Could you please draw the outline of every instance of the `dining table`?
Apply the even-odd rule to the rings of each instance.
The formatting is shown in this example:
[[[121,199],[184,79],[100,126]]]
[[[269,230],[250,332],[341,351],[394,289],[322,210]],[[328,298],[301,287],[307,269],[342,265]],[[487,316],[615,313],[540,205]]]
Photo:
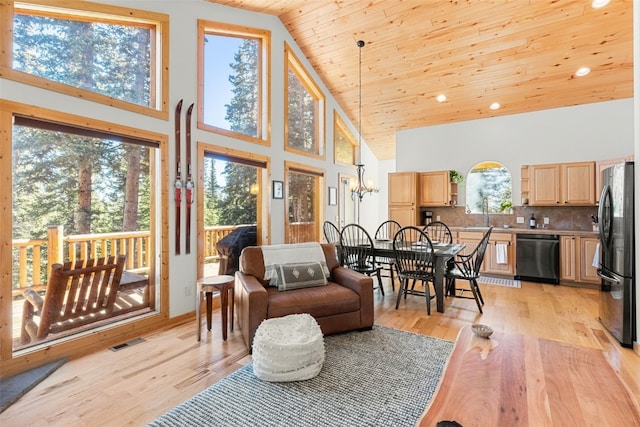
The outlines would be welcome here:
[[[465,244],[448,243],[432,242],[434,253],[434,271],[435,275],[433,283],[436,295],[436,306],[437,312],[444,313],[445,282],[444,278],[447,266],[447,261],[453,258],[465,249]],[[393,243],[393,239],[375,239],[373,242],[374,256],[381,257],[395,258]],[[404,245],[403,250],[410,250],[421,251],[425,250],[424,245],[407,242]]]

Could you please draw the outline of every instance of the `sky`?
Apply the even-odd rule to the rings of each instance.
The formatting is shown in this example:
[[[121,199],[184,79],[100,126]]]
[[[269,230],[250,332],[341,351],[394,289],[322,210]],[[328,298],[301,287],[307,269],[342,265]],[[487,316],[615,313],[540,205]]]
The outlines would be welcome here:
[[[214,87],[204,87],[204,121],[209,124],[224,129],[229,129],[230,125],[224,118],[226,113],[225,104],[229,103],[232,97],[232,86],[227,79],[231,72],[230,64],[234,62],[234,55],[244,40],[242,38],[206,35],[205,37],[204,56],[204,69],[208,78],[204,81],[211,81],[220,82]]]

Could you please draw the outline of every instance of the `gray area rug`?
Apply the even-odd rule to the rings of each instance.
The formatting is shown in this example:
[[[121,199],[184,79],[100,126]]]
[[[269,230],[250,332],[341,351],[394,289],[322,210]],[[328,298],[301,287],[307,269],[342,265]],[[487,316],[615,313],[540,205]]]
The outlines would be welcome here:
[[[255,377],[250,363],[162,416],[149,425],[154,427],[171,426],[413,426],[424,411],[435,391],[453,347],[453,342],[377,326],[370,331],[353,332],[325,337],[326,358],[319,376],[306,381],[283,383],[264,382]]]
[[[63,358],[12,376],[0,381],[0,413],[10,406],[66,362],[68,358]]]
[[[483,283],[502,286],[517,288],[521,288],[521,280],[515,280],[499,278],[481,276],[478,280],[479,283]]]

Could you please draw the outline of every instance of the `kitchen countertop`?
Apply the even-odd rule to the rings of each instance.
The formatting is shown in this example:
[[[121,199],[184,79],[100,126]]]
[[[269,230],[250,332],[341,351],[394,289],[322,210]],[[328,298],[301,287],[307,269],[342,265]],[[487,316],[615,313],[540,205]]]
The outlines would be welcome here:
[[[591,237],[598,237],[598,232],[590,230],[577,230],[555,229],[549,228],[539,229],[521,228],[515,227],[505,228],[501,226],[494,226],[492,233],[528,234],[548,234],[565,235]],[[450,226],[451,231],[460,232],[485,232],[489,227],[475,226]]]

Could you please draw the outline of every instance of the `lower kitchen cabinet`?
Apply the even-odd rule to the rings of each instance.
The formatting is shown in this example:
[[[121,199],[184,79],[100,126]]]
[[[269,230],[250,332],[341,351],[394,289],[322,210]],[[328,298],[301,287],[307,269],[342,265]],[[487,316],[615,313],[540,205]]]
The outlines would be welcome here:
[[[415,205],[408,205],[404,206],[400,205],[390,205],[388,209],[389,213],[389,217],[388,219],[397,221],[401,226],[419,225],[418,217],[418,213]]]
[[[578,265],[576,256],[577,248],[575,236],[560,236],[560,280],[571,281],[576,281],[577,277],[576,270],[577,265]]]
[[[483,271],[488,273],[513,276],[515,273],[515,247],[513,239],[513,234],[502,234],[496,233],[491,235],[485,254],[483,265]],[[498,263],[498,252],[501,245],[506,246],[506,257],[502,261],[505,263]]]
[[[600,284],[601,280],[597,274],[597,268],[593,266],[593,262],[594,256],[598,248],[599,238],[580,237],[580,269],[579,276],[580,282]]]
[[[560,280],[593,284],[600,284],[600,279],[597,274],[597,269],[593,265],[593,259],[597,249],[598,243],[598,238],[592,237],[566,236],[561,236],[560,241]]]
[[[510,233],[493,233],[490,237],[484,256],[481,272],[485,273],[501,275],[509,275],[513,276],[515,271],[515,254],[514,235]],[[459,232],[457,242],[467,245],[461,253],[466,255],[472,252],[480,242],[484,234],[481,232],[463,232]],[[504,264],[498,262],[497,252],[499,244],[505,244],[507,252]]]

